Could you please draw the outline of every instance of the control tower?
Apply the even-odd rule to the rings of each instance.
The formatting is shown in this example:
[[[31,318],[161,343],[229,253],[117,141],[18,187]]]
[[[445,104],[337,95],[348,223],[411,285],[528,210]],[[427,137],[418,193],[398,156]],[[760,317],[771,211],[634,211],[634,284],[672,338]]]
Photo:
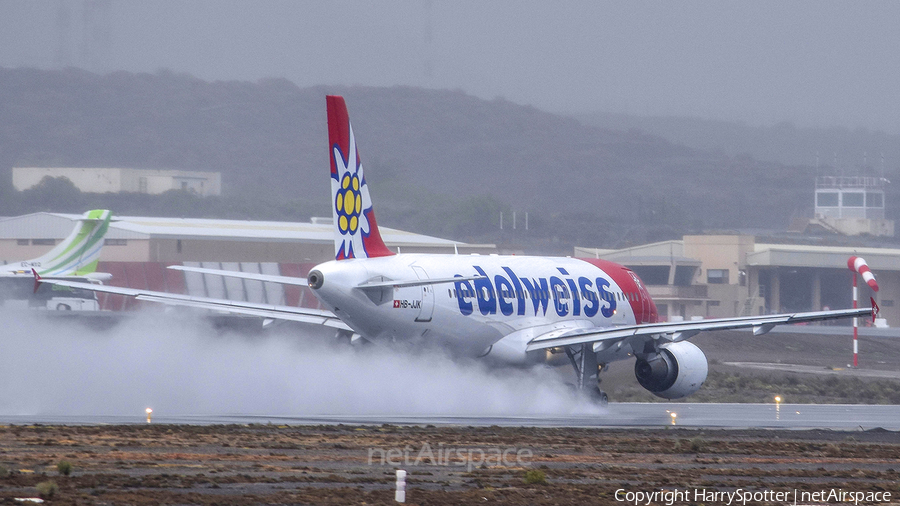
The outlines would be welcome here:
[[[820,226],[833,232],[849,235],[869,234],[875,236],[894,236],[894,221],[885,219],[885,194],[884,187],[887,181],[883,178],[855,176],[818,176],[815,185],[815,216],[810,224]]]

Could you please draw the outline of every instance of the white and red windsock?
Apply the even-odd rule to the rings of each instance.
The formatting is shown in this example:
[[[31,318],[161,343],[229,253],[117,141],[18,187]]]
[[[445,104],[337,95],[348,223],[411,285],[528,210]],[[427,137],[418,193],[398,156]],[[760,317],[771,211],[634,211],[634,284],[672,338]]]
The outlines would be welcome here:
[[[848,267],[862,276],[864,281],[866,282],[873,291],[877,292],[879,288],[874,276],[867,265],[864,259],[856,256],[851,256],[848,261]]]

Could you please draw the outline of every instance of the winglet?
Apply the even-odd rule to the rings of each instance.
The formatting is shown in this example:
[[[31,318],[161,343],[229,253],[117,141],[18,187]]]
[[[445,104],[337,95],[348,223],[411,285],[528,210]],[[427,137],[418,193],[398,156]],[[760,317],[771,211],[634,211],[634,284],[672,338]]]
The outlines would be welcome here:
[[[870,297],[870,299],[872,307],[872,320],[874,324],[874,322],[880,310],[873,297]]]
[[[33,290],[35,294],[36,293],[41,283],[41,277],[33,267],[32,270],[35,279],[34,280],[34,286]]]

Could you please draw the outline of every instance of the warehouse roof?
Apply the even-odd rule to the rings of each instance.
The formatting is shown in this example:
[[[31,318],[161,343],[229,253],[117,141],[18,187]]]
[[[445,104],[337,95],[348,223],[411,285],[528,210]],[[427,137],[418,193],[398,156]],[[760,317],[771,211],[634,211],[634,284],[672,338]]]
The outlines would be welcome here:
[[[900,270],[900,249],[892,248],[859,247],[845,246],[824,246],[777,244],[755,244],[753,253],[747,253],[747,264],[757,266],[817,267],[834,268],[847,268],[847,261],[850,256],[861,256],[865,258],[869,266],[875,270]]]
[[[333,242],[333,230],[330,218],[315,218],[310,222],[291,222],[151,217],[114,216],[107,237],[112,239],[193,238],[246,241],[252,240],[271,241],[329,243]],[[72,231],[73,223],[81,215],[71,214],[40,212],[22,216],[0,219],[0,239],[48,239],[65,237]],[[475,246],[464,243],[380,226],[379,230],[385,242],[392,246],[449,246],[457,245]],[[494,245],[479,245],[490,247]]]

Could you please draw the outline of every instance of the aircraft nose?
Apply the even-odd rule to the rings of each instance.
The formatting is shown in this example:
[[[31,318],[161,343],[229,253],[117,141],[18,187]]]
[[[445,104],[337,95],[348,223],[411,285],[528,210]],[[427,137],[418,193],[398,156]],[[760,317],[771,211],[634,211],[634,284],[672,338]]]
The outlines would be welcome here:
[[[322,287],[324,282],[324,277],[320,270],[313,270],[307,275],[308,284],[311,289],[316,290]]]

